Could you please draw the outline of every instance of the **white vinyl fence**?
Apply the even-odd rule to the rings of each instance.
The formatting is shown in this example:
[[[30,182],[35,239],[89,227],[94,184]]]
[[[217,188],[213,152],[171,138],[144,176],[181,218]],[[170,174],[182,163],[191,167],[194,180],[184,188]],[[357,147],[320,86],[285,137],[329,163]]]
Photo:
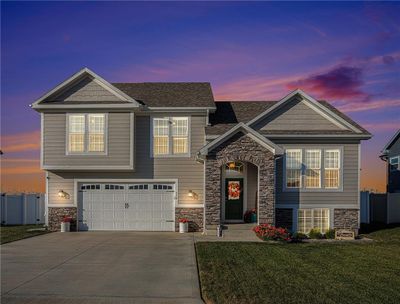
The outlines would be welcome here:
[[[1,193],[1,224],[6,225],[13,225],[36,224],[45,224],[45,195],[40,193],[24,194],[25,193],[17,194],[11,194]]]

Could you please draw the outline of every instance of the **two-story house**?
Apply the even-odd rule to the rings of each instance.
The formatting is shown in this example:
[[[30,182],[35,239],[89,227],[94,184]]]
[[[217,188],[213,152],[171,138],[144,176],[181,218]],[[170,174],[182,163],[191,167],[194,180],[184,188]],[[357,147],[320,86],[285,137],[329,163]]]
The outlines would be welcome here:
[[[387,162],[387,193],[400,193],[400,128],[385,146],[382,151],[381,159]]]
[[[62,83],[31,105],[41,116],[41,167],[46,171],[47,213],[49,227],[56,230],[65,215],[76,219],[78,230],[116,230],[175,231],[179,218],[189,218],[192,229],[199,230],[223,223],[241,223],[246,210],[256,209],[258,223],[269,223],[304,232],[316,227],[323,232],[330,228],[345,228],[358,229],[359,223],[360,141],[372,137],[366,130],[325,101],[316,100],[298,89],[278,101],[234,101],[215,102],[209,83],[111,83],[85,68]]]

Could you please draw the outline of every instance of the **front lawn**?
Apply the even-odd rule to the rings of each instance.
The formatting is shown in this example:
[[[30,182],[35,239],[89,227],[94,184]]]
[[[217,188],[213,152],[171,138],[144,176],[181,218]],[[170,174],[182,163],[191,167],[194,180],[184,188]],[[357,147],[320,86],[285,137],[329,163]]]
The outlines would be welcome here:
[[[271,303],[275,304],[302,303],[306,304],[339,303],[380,303],[385,304],[394,303],[400,303],[400,227],[373,232],[367,235],[377,241],[365,243],[323,243],[289,244],[245,243],[221,242],[200,242],[196,244],[196,249],[200,276],[202,295],[206,303]]]
[[[1,244],[7,243],[26,238],[43,234],[48,233],[48,231],[27,231],[30,229],[42,228],[44,226],[42,225],[19,225],[15,226],[1,226],[0,228]]]

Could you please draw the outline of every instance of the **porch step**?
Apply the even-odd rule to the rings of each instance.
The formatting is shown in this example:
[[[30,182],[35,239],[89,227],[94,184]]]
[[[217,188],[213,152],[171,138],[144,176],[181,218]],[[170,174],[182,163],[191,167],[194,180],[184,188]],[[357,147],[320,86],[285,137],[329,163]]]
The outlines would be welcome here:
[[[236,231],[240,230],[245,231],[252,231],[253,227],[254,227],[258,224],[254,223],[242,223],[238,224],[223,224],[223,228],[224,232],[229,231],[235,230]],[[207,225],[206,228],[208,230],[216,230],[218,226],[219,225]]]
[[[208,240],[213,237],[218,241],[260,241],[252,230],[256,224],[252,223],[253,224],[249,224],[230,224],[224,225],[223,234],[222,238],[216,238],[217,228],[218,225],[207,225],[207,234],[208,238],[204,238],[198,237],[198,241],[204,240]]]

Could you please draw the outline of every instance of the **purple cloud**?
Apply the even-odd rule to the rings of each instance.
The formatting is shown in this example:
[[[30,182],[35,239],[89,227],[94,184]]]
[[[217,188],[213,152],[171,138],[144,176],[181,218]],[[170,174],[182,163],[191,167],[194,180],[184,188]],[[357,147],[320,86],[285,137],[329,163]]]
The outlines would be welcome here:
[[[291,89],[297,88],[301,88],[312,93],[320,96],[324,96],[324,98],[337,99],[360,99],[367,100],[368,95],[360,89],[364,83],[363,78],[363,69],[359,67],[347,66],[341,65],[321,74],[310,76],[290,83],[286,86]]]

